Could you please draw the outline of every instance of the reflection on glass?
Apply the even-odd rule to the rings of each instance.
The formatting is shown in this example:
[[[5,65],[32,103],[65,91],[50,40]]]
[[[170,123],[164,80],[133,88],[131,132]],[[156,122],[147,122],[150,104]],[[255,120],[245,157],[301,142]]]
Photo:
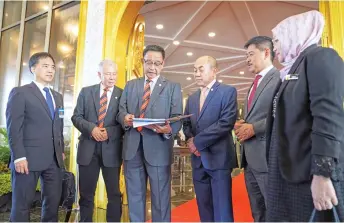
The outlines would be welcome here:
[[[56,0],[53,3],[54,6],[57,5],[63,2],[64,2],[64,0]],[[66,0],[65,1],[66,1]]]
[[[15,87],[16,65],[18,47],[19,31],[19,26],[10,29],[3,32],[1,37],[0,60],[0,112],[1,110],[0,117],[0,126],[5,126],[5,112],[9,94],[12,88]]]
[[[33,79],[33,74],[29,70],[28,63],[31,56],[35,53],[39,52],[44,51],[44,46],[46,33],[47,15],[45,14],[40,16],[25,23],[25,28],[23,48],[22,55],[22,62],[20,80],[20,86],[30,83]]]
[[[32,15],[36,14],[43,11],[47,11],[49,8],[49,4],[48,0],[44,0],[46,1],[29,1],[27,2],[26,17],[28,17]]]
[[[3,18],[3,22],[2,27],[4,27],[8,26],[12,24],[20,21],[21,17],[22,1],[5,1],[4,4]]]
[[[67,170],[69,166],[69,156],[72,125],[71,118],[74,109],[73,100],[74,94],[73,90],[74,86],[75,74],[76,52],[77,48],[78,32],[79,12],[80,6],[79,2],[72,2],[58,9],[54,10],[51,30],[50,45],[49,51],[55,59],[56,64],[56,68],[54,89],[63,94],[64,100],[64,108],[65,112],[64,119],[64,128],[65,150],[66,160],[65,162]]]

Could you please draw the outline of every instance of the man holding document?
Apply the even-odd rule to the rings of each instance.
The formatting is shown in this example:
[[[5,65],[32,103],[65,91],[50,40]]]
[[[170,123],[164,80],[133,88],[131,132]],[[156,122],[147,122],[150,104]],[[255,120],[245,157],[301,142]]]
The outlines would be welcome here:
[[[130,221],[146,222],[146,200],[147,178],[148,176],[151,190],[152,208],[152,221],[155,222],[171,221],[171,205],[170,201],[171,193],[171,172],[173,141],[173,135],[177,134],[181,127],[181,121],[176,121],[170,122],[169,118],[182,115],[182,97],[180,84],[174,83],[159,75],[164,65],[165,53],[163,47],[152,45],[146,47],[143,53],[144,77],[138,79],[132,80],[127,83],[121,98],[119,112],[117,119],[122,125],[125,130],[123,151],[124,167],[124,171],[128,196],[128,201]],[[141,126],[133,126],[133,121],[137,118],[161,119],[165,122]]]

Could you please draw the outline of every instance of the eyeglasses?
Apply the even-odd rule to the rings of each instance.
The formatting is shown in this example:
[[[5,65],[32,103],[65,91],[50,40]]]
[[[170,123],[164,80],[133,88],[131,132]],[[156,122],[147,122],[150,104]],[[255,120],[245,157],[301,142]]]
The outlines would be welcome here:
[[[144,63],[149,66],[152,66],[154,63],[154,66],[158,67],[162,65],[163,63],[164,62],[156,61],[154,62],[150,60],[144,60],[143,58]]]

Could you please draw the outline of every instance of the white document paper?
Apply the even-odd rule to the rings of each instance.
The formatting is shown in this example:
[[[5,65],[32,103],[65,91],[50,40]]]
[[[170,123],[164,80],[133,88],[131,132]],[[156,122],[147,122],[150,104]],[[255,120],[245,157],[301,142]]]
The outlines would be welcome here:
[[[167,119],[161,119],[143,118],[133,118],[133,127],[135,128],[149,125],[156,124],[163,124],[167,121],[171,122],[180,121],[182,119],[192,116],[192,113],[191,115],[179,116]]]

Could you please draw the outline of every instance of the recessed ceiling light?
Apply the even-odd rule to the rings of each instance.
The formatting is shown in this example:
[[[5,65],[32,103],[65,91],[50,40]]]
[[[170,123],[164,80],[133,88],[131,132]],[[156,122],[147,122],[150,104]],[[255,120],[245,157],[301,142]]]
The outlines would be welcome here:
[[[44,10],[48,10],[49,8],[49,6],[48,5],[44,5],[43,8]]]
[[[25,66],[28,64],[24,62],[23,63],[22,65]]]
[[[192,52],[188,52],[187,55],[188,56],[192,56],[194,54]]]
[[[224,82],[222,81],[224,80],[219,80],[220,83]]]
[[[181,43],[178,41],[173,41],[174,46],[175,45],[179,45]]]
[[[208,35],[210,37],[215,37],[216,33],[213,32],[209,32]]]
[[[157,24],[156,27],[158,29],[163,29],[165,27],[161,24]]]
[[[8,17],[8,13],[6,13],[5,16]]]
[[[185,79],[190,80],[191,80],[191,77],[188,77]]]
[[[243,75],[244,73],[244,71],[240,71],[240,74]]]

